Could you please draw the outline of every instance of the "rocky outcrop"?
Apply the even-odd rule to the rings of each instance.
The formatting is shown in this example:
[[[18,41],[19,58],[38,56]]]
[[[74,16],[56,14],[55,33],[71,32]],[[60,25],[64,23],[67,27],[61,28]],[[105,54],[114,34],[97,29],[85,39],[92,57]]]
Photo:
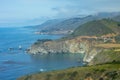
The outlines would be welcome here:
[[[100,49],[92,48],[94,49],[90,50],[90,52],[85,53],[85,55],[83,59],[84,62],[91,62],[96,55],[102,50]]]
[[[120,52],[120,51],[117,51],[113,49],[105,49],[103,50],[96,55],[89,63],[88,65],[93,65],[100,64],[111,63],[111,62],[115,63],[120,62],[120,54],[119,56]]]
[[[38,41],[31,46],[29,51],[28,52],[28,53],[33,54],[48,54],[53,53],[51,54],[56,53],[75,53],[73,54],[78,53],[85,54],[85,56],[83,60],[86,62],[90,62],[94,57],[100,50],[101,49],[97,50],[98,49],[93,46],[94,45],[96,44],[96,37],[90,37],[92,38],[88,37],[84,37],[80,36],[82,37],[78,37],[70,39],[65,39],[50,41],[52,40],[42,40]]]
[[[60,40],[52,41],[46,41],[42,43],[40,42],[38,42],[32,45],[30,49],[29,53],[34,54],[42,54],[57,53],[84,53],[86,51],[87,47],[89,47],[87,43],[88,42],[81,42],[80,40],[72,39],[70,40],[64,40],[58,41]]]

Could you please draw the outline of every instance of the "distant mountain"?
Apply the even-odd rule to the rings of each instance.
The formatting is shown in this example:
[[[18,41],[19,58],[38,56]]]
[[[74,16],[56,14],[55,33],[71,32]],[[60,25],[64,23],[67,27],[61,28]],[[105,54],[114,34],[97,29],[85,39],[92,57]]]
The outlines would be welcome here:
[[[78,26],[83,24],[89,21],[96,19],[96,17],[94,17],[91,15],[81,18],[75,17],[77,18],[63,19],[62,20],[60,19],[61,20],[57,19],[49,20],[44,23],[40,25],[34,26],[36,28],[40,30],[41,31],[49,31],[49,32],[63,30],[73,30],[77,28]]]
[[[37,31],[46,32],[52,32],[53,33],[55,31],[65,31],[74,30],[81,25],[87,22],[95,20],[99,20],[105,18],[112,18],[120,14],[120,12],[114,12],[110,13],[104,12],[102,13],[95,14],[93,15],[89,15],[85,17],[80,18],[82,17],[77,17],[66,19],[57,19],[49,20],[40,25],[35,26],[33,27],[39,30]]]
[[[55,22],[57,21],[47,23],[48,21],[45,23],[43,23],[48,25],[46,26],[45,26],[43,27],[46,27],[41,29],[50,31],[57,30],[73,30],[79,26],[79,25],[84,23],[90,20],[86,18],[71,18],[69,19],[68,19],[58,22],[59,21]],[[43,26],[43,24],[41,25],[39,26]],[[88,17],[89,17],[89,16],[88,15]]]
[[[38,29],[41,30],[49,30],[50,29],[55,25],[63,21],[65,19],[51,19],[53,20],[48,20],[40,25],[34,26],[33,27]]]
[[[72,34],[72,36],[99,36],[111,33],[119,34],[120,32],[120,23],[112,20],[113,19],[103,19],[101,20],[96,20],[88,22],[80,26],[76,29],[75,30]]]

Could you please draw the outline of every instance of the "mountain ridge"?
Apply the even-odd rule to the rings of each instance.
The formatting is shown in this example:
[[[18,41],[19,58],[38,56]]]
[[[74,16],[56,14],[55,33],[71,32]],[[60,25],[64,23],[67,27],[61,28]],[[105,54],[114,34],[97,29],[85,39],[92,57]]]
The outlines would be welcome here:
[[[103,19],[104,18],[114,18],[114,17],[119,15],[120,12],[106,13],[108,12],[104,13],[106,12],[102,12],[97,14],[92,15],[88,15],[83,17],[76,17],[64,19],[57,19],[49,20],[40,25],[35,26],[33,27],[37,29],[37,31],[39,31],[43,33],[52,34],[57,31],[58,31],[59,34],[59,31],[68,31],[68,32],[72,30],[73,31],[78,27],[83,24],[90,21]]]
[[[120,23],[112,20],[113,19],[102,19],[100,20],[96,20],[88,22],[82,25],[75,29],[75,31],[71,34],[74,36],[96,36],[94,35],[99,36],[111,33],[112,35],[112,33],[119,34],[120,32],[119,33],[120,29],[119,23],[120,25]]]

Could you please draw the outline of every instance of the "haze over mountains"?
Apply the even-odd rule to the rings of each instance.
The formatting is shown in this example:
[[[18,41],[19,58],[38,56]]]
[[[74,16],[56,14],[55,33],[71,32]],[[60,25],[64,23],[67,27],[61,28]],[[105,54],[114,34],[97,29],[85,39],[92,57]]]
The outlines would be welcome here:
[[[44,33],[48,32],[46,33],[52,34],[50,33],[54,34],[54,32],[58,31],[58,35],[59,33],[59,31],[69,31],[67,32],[75,30],[76,28],[85,23],[89,21],[95,20],[99,20],[105,18],[110,18],[117,21],[120,21],[119,16],[120,18],[120,12],[110,12],[112,13],[104,12],[100,12],[102,13],[93,14],[95,15],[90,15],[83,17],[75,17],[69,18],[65,19],[67,18],[63,19],[55,19],[49,20],[39,25],[35,26],[32,27],[35,28],[39,31]]]

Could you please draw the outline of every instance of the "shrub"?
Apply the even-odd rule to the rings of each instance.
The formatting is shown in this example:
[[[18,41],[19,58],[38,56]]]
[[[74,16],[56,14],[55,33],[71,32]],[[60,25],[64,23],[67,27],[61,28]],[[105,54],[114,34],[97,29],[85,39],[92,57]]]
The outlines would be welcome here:
[[[47,74],[46,76],[46,80],[50,80],[50,78],[52,75],[51,74]]]
[[[62,73],[57,75],[57,79],[60,79],[64,77],[65,75],[65,73]]]

